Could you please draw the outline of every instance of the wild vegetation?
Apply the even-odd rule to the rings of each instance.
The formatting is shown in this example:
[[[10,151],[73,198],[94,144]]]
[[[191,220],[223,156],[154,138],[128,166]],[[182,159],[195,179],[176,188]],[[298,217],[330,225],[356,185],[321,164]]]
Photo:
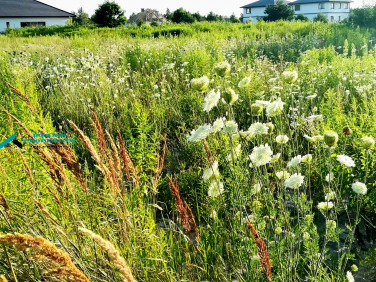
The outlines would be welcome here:
[[[376,66],[375,29],[352,29],[343,25],[305,22],[260,23],[249,25],[222,23],[196,23],[189,25],[146,26],[114,29],[80,28],[75,27],[15,30],[0,38],[0,141],[16,133],[23,147],[8,145],[0,150],[0,276],[1,281],[164,281],[347,281],[376,279],[374,242],[376,210],[375,152],[376,112],[375,78]],[[47,146],[47,142],[35,144],[36,134],[65,134],[76,142],[63,146]]]

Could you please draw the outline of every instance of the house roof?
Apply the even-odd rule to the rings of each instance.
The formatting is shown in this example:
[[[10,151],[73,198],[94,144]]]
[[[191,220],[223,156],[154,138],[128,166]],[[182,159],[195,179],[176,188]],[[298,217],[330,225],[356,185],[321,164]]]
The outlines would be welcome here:
[[[302,4],[316,3],[329,2],[340,2],[349,3],[353,1],[349,0],[295,0],[297,1],[293,1],[288,3],[289,5]]]
[[[260,1],[253,2],[247,5],[240,7],[241,8],[247,8],[260,7],[264,7],[268,5],[272,5],[274,4],[274,0],[258,0]]]
[[[33,0],[0,0],[0,18],[25,17],[73,17],[74,15],[65,11],[59,9],[43,3]]]

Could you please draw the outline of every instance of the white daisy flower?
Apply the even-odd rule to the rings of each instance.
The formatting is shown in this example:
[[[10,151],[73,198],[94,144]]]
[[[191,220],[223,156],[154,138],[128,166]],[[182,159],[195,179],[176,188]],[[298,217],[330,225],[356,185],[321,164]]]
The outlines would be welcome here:
[[[285,144],[289,141],[289,137],[285,135],[278,135],[276,138],[276,142],[280,144]]]
[[[284,186],[288,188],[296,189],[300,187],[303,184],[304,180],[304,175],[303,177],[300,173],[296,173],[292,175],[284,181]]]
[[[355,167],[355,163],[352,159],[351,157],[344,155],[337,155],[337,161],[341,163],[343,165],[349,168],[351,167]]]
[[[197,142],[207,137],[211,131],[211,125],[206,124],[201,126],[196,130],[192,130],[191,135],[187,137],[187,141],[190,142]]]
[[[302,159],[301,155],[299,155],[293,158],[287,163],[287,167],[290,168],[295,167],[299,165],[301,163]]]
[[[216,93],[214,90],[211,90],[207,95],[204,100],[203,109],[204,111],[209,112],[210,112],[211,109],[215,107],[220,99],[220,93],[219,89]]]
[[[365,195],[367,192],[367,188],[365,184],[361,182],[357,182],[353,183],[351,187],[354,192],[358,194]]]
[[[265,165],[270,162],[272,157],[273,153],[271,149],[268,144],[266,144],[258,147],[254,147],[252,152],[250,156],[249,157],[251,161],[250,167],[254,167],[253,166],[257,167],[263,165]]]

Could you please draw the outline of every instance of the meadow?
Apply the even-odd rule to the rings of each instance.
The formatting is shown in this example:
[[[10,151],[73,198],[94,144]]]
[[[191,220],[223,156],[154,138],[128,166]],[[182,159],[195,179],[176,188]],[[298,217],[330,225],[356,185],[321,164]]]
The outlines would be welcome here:
[[[0,281],[376,281],[376,275],[376,168],[375,140],[376,136],[376,30],[351,27],[345,25],[304,22],[241,24],[201,22],[190,25],[137,26],[111,29],[66,27],[13,30],[0,38],[0,142],[15,133],[23,148],[10,144],[0,150]],[[41,139],[34,134],[61,134],[76,141],[62,147],[30,142]]]

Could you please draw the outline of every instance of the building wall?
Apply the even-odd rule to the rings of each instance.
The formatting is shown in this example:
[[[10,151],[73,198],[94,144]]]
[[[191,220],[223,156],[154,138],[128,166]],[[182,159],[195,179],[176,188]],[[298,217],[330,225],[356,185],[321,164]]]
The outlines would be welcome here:
[[[250,22],[250,21],[255,22],[257,21],[257,17],[264,17],[266,16],[265,11],[265,7],[257,7],[255,8],[251,8],[251,13],[249,14],[247,13],[247,9],[245,8],[243,8],[243,23]]]
[[[303,14],[309,18],[311,20],[312,20],[320,13],[324,14],[328,19],[330,22],[333,16],[333,18],[335,22],[341,21],[349,16],[350,8],[350,3],[348,3],[348,7],[349,8],[345,9],[345,3],[341,2],[341,8],[338,7],[339,3],[340,2],[334,2],[334,9],[331,9],[331,3],[329,2],[324,2],[323,5],[323,9],[319,9],[319,4],[317,3],[300,4],[300,11],[295,11],[295,6],[296,5],[291,5],[293,10],[294,10],[296,15]]]
[[[341,1],[341,8],[338,7],[339,2],[334,2],[334,9],[331,9],[331,5],[330,2],[323,2],[323,9],[319,9],[319,3],[314,3],[300,4],[300,11],[295,11],[295,6],[296,5],[291,5],[293,10],[294,10],[296,15],[303,14],[312,20],[320,13],[324,14],[328,19],[330,22],[333,16],[333,22],[341,21],[349,17],[350,9],[350,3],[348,3],[348,7],[349,8],[345,9],[345,3]],[[265,11],[265,7],[258,7],[256,8],[251,8],[251,14],[247,13],[247,9],[243,7],[243,23],[250,22],[256,22],[258,17],[262,17],[266,16]]]
[[[68,17],[66,18],[0,18],[0,32],[4,32],[6,30],[7,24],[5,23],[9,22],[10,26],[10,28],[20,28],[21,26],[21,22],[46,22],[46,26],[62,25],[66,25],[68,22],[69,18]]]

